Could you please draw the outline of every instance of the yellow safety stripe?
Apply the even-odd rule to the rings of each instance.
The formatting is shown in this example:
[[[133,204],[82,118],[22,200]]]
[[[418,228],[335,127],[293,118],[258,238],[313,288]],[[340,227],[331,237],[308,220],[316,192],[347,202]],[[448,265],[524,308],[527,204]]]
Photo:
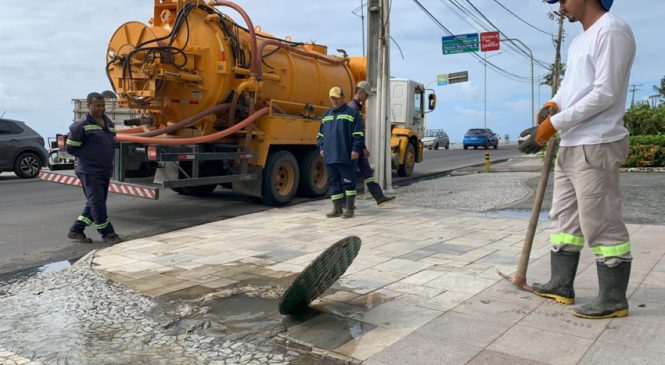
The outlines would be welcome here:
[[[86,125],[83,127],[85,131],[96,130],[103,130],[103,128],[101,126],[97,125]]]
[[[565,244],[575,246],[584,247],[584,236],[578,236],[566,233],[552,233],[550,236],[550,240],[552,245]]]
[[[66,144],[69,145],[76,147],[80,147],[82,144],[82,142],[77,141],[73,140],[70,138],[71,139],[67,139]]]
[[[331,196],[331,200],[335,201],[336,200],[342,199],[344,198],[344,194],[342,193],[338,194],[336,194]]]
[[[357,191],[355,190],[346,190],[345,193],[347,196],[353,196],[357,195]]]
[[[371,177],[364,180],[365,183],[370,183],[375,181],[373,177]]]
[[[104,223],[100,224],[97,224],[96,227],[98,229],[102,229],[106,228],[109,224],[109,220],[107,219]]]
[[[108,127],[109,131],[114,132],[117,130],[113,127],[109,127],[109,129]]]
[[[358,132],[353,132],[352,135],[356,135],[365,137],[364,136],[364,132],[360,131]]]
[[[77,219],[77,220],[82,222],[86,224],[86,225],[90,225],[94,222],[88,218],[84,216],[80,215]]]
[[[611,246],[600,246],[592,247],[592,252],[597,255],[602,255],[600,256],[608,257],[621,256],[631,251],[631,246],[629,241]]]
[[[354,116],[347,114],[340,114],[336,117],[339,119],[344,119],[353,122],[354,120]]]
[[[331,115],[327,115],[329,116],[324,116],[321,121],[323,122],[321,123],[329,122],[327,121],[331,121],[335,118]]]

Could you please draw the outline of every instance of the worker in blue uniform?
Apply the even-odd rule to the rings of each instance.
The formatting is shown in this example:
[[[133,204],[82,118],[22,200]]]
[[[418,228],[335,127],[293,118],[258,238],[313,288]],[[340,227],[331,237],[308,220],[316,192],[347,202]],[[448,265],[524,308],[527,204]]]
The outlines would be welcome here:
[[[354,216],[356,189],[355,169],[357,161],[364,145],[364,135],[360,113],[349,106],[345,103],[343,90],[339,87],[334,87],[329,90],[329,95],[332,107],[326,111],[322,118],[319,132],[317,136],[317,144],[328,174],[329,191],[333,205],[333,210],[325,216],[330,218],[335,217],[350,218]],[[342,206],[345,201],[345,210]]]
[[[113,171],[113,164],[115,148],[115,130],[113,122],[105,115],[105,101],[103,95],[94,92],[87,95],[87,104],[89,111],[83,119],[72,124],[66,144],[67,152],[77,157],[76,174],[80,181],[86,200],[85,208],[69,229],[68,238],[84,243],[92,243],[92,239],[88,238],[84,232],[85,228],[94,223],[102,238],[103,242],[113,244],[121,242],[121,238],[116,234],[112,225],[108,218],[106,203],[109,184]]]
[[[373,176],[373,171],[368,160],[369,156],[369,151],[364,144],[357,162],[358,169],[370,193],[376,201],[377,205],[382,206],[396,198],[393,196],[388,196],[384,195],[382,188],[375,180]],[[362,113],[362,109],[366,100],[368,99],[371,88],[370,84],[366,81],[360,81],[357,85],[354,95],[348,105],[355,110]],[[363,131],[365,131],[365,125],[363,121]]]

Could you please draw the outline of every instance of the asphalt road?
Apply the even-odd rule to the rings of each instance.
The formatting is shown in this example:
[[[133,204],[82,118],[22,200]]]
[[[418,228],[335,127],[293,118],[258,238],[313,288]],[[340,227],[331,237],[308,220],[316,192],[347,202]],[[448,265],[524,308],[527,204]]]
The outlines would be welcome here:
[[[66,238],[67,229],[78,215],[84,204],[83,194],[80,188],[45,182],[37,179],[29,180],[20,179],[12,173],[1,173],[0,181],[0,273],[81,257],[92,249],[105,247],[96,231],[89,228],[86,233],[97,242],[89,245],[75,243]],[[234,193],[225,189],[218,188],[212,195],[205,197],[182,196],[169,190],[160,191],[160,200],[152,201],[115,194],[109,194],[108,205],[110,218],[118,233],[125,239],[134,239],[269,209],[253,198]],[[401,178],[394,174],[393,185],[403,185],[415,180],[443,174],[456,169],[484,163],[484,150],[464,150],[453,147],[449,150],[426,150],[423,162],[417,164],[411,177]],[[502,146],[497,150],[489,150],[493,162],[518,154],[516,146]],[[309,200],[297,197],[292,204],[297,204]]]

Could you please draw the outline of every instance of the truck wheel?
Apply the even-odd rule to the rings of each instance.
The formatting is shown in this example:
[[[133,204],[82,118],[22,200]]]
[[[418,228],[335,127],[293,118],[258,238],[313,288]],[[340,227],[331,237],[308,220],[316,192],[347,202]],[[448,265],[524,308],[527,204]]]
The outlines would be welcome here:
[[[398,170],[398,176],[403,177],[409,176],[412,174],[414,167],[416,158],[415,154],[415,150],[412,143],[408,143],[405,154],[403,163],[399,165]]]
[[[463,149],[466,150],[468,149],[468,146],[467,145],[463,145]]]
[[[293,198],[298,190],[299,174],[298,164],[295,158],[291,152],[282,150],[271,154],[266,163],[262,176],[262,203],[269,205],[281,205],[289,203]]]
[[[324,195],[328,189],[327,178],[327,171],[322,158],[318,150],[314,149],[307,152],[303,158],[298,161],[300,174],[298,194],[307,197],[318,197]]]
[[[37,176],[42,166],[42,162],[40,158],[35,154],[31,152],[25,152],[18,156],[14,163],[14,170],[15,174],[21,178],[33,178]]]

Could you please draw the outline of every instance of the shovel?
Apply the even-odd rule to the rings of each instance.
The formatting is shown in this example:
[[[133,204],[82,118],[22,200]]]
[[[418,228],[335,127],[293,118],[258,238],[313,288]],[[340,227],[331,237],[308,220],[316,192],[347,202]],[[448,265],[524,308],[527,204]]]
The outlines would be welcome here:
[[[509,281],[518,288],[526,291],[533,292],[533,289],[526,283],[526,274],[534,237],[538,222],[541,208],[550,173],[551,166],[555,149],[558,142],[554,137],[547,144],[545,156],[538,185],[527,231],[524,243],[522,249],[518,266],[516,273],[511,277],[497,270],[498,274],[503,278]]]

